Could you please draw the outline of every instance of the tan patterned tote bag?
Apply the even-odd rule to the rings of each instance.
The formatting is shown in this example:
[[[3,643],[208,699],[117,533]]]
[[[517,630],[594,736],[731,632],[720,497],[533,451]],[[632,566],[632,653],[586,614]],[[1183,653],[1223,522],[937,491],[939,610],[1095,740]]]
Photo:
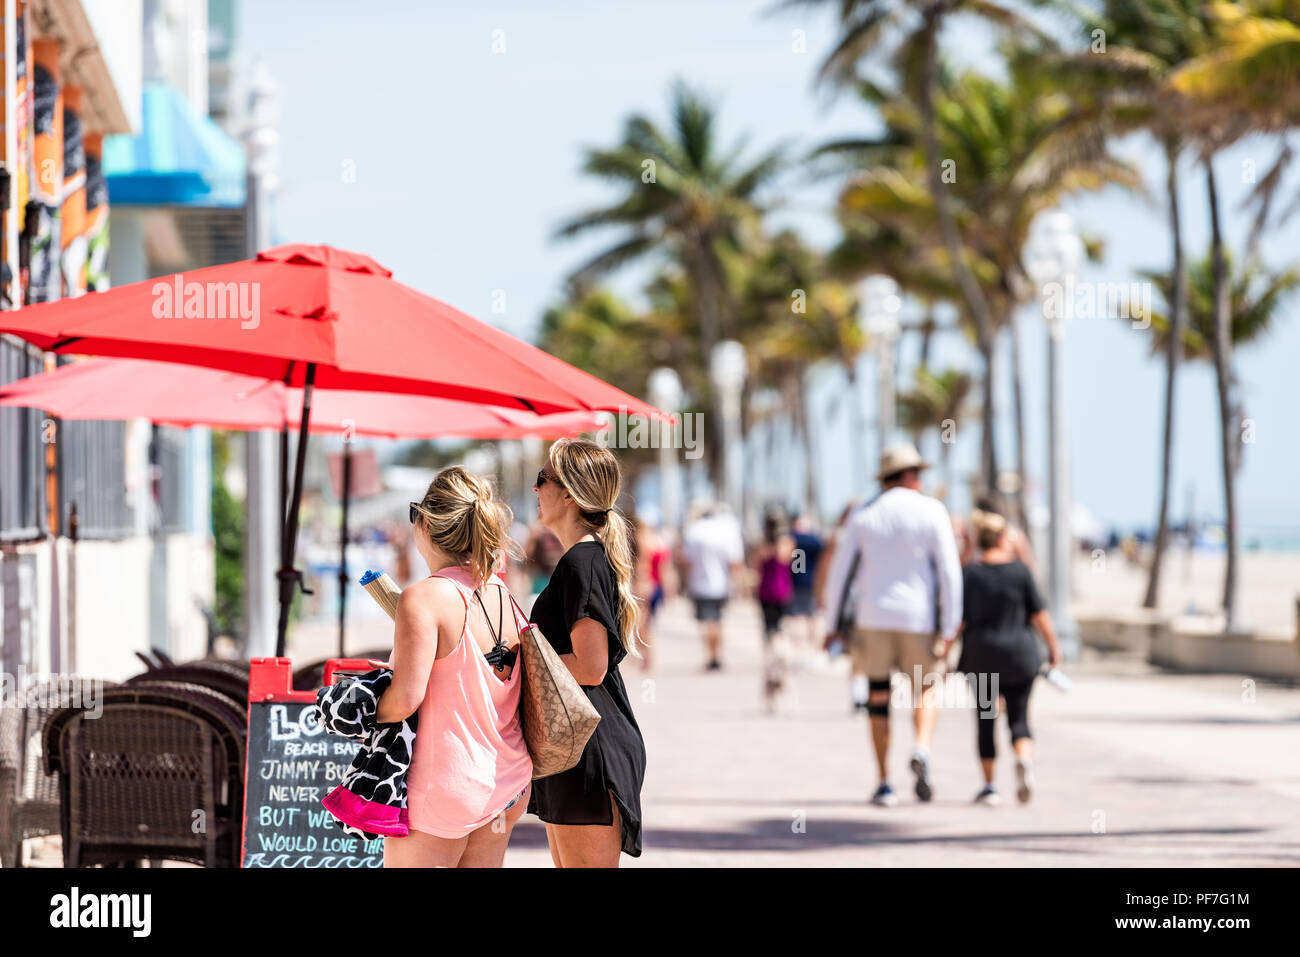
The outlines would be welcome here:
[[[523,668],[519,710],[525,741],[533,763],[533,778],[538,779],[569,770],[577,764],[600,719],[599,714],[582,688],[536,625],[529,622],[511,595],[511,601],[521,619],[518,624],[520,637],[519,656]]]

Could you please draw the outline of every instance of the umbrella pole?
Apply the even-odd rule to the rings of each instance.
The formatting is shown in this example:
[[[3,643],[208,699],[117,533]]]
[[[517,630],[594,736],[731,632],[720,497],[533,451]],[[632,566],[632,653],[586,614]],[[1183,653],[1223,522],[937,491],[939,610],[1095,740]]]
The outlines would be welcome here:
[[[279,516],[280,520],[278,524],[281,537],[280,543],[280,552],[283,557],[285,546],[284,535],[287,519],[288,487],[289,436],[286,413],[286,421],[282,423],[280,430],[280,509]],[[295,362],[291,360],[284,377],[283,382],[287,390],[291,383]]]
[[[342,494],[340,567],[338,575],[339,583],[338,611],[339,617],[338,648],[338,657],[345,657],[345,638],[346,604],[348,580],[347,561],[348,531],[348,512],[350,496],[352,457],[349,437],[345,436],[342,463]]]
[[[303,393],[303,402],[295,464],[295,473],[291,500],[286,521],[282,553],[282,565],[277,574],[279,582],[279,616],[277,630],[276,657],[284,657],[289,614],[296,586],[301,587],[301,573],[294,567],[294,563],[308,434],[316,364],[308,363]],[[310,593],[304,588],[304,593]]]
[[[287,425],[282,425],[280,431],[279,466],[280,475],[279,518],[278,527],[280,535],[279,550],[282,558],[285,550],[285,532],[288,515],[288,482],[289,438]]]

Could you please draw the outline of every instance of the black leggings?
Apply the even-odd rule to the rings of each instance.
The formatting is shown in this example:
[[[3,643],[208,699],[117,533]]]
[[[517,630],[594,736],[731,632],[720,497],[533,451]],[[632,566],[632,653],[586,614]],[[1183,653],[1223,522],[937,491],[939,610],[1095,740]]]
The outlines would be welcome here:
[[[1007,721],[1010,727],[1012,741],[1032,737],[1028,722],[1028,706],[1033,684],[1032,678],[1028,683],[1013,685],[1001,685],[998,690],[1005,700]],[[976,705],[979,755],[981,759],[992,759],[996,758],[995,731],[997,714],[995,701],[987,716],[981,708],[981,704],[977,700]]]
[[[780,603],[764,601],[760,603],[764,621],[764,634],[765,640],[769,640],[780,631],[781,621],[786,614],[788,605],[784,603]]]

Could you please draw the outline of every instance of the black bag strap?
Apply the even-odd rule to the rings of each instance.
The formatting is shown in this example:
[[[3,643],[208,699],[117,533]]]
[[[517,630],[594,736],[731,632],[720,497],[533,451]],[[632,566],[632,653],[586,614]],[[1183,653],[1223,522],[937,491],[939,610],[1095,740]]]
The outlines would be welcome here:
[[[942,612],[942,604],[938,579],[939,573],[938,562],[932,553],[928,558],[931,575],[931,580],[933,592],[932,598],[933,620],[933,634],[937,635],[941,634]]]
[[[483,654],[489,663],[495,668],[513,664],[517,651],[506,648],[504,641],[504,631],[503,624],[505,599],[500,599],[499,603],[497,628],[494,630],[485,605],[478,589],[474,589],[474,594],[476,599],[482,607],[489,630],[494,640],[493,649]]]
[[[836,625],[839,632],[847,634],[851,630],[853,613],[850,607],[849,597],[852,589],[862,555],[861,551],[855,549],[849,570],[846,576],[839,600],[839,604],[835,618]]]

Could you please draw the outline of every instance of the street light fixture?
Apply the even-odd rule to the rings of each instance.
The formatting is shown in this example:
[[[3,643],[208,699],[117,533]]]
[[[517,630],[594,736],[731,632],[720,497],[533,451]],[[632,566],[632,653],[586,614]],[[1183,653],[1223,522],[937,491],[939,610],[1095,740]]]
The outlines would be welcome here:
[[[1078,660],[1080,650],[1077,626],[1070,612],[1070,565],[1073,551],[1072,508],[1069,481],[1069,465],[1065,434],[1065,387],[1064,380],[1065,324],[1072,310],[1074,283],[1084,257],[1083,244],[1068,213],[1059,210],[1043,215],[1041,229],[1030,244],[1026,269],[1039,289],[1048,333],[1049,515],[1049,599],[1064,658],[1068,661]]]
[[[735,340],[725,340],[716,344],[710,356],[710,379],[718,395],[722,420],[722,434],[724,499],[732,510],[733,515],[743,519],[735,457],[735,447],[740,438],[740,396],[747,372],[747,362],[743,346]]]
[[[674,530],[679,527],[681,515],[680,477],[674,429],[660,424],[658,428],[659,442],[659,472],[661,521],[665,529]],[[652,403],[658,408],[676,413],[681,407],[683,392],[681,380],[675,370],[667,367],[658,367],[649,375],[648,386]]]
[[[902,305],[898,284],[888,276],[876,275],[866,278],[862,285],[862,298],[861,324],[871,343],[877,359],[878,431],[878,452],[882,454],[889,445],[896,423],[896,406],[894,364],[894,351],[901,329],[898,317]],[[865,476],[869,471],[866,463],[859,460],[859,476]],[[861,455],[863,430],[860,429],[856,447]],[[861,401],[854,404],[861,414]]]

